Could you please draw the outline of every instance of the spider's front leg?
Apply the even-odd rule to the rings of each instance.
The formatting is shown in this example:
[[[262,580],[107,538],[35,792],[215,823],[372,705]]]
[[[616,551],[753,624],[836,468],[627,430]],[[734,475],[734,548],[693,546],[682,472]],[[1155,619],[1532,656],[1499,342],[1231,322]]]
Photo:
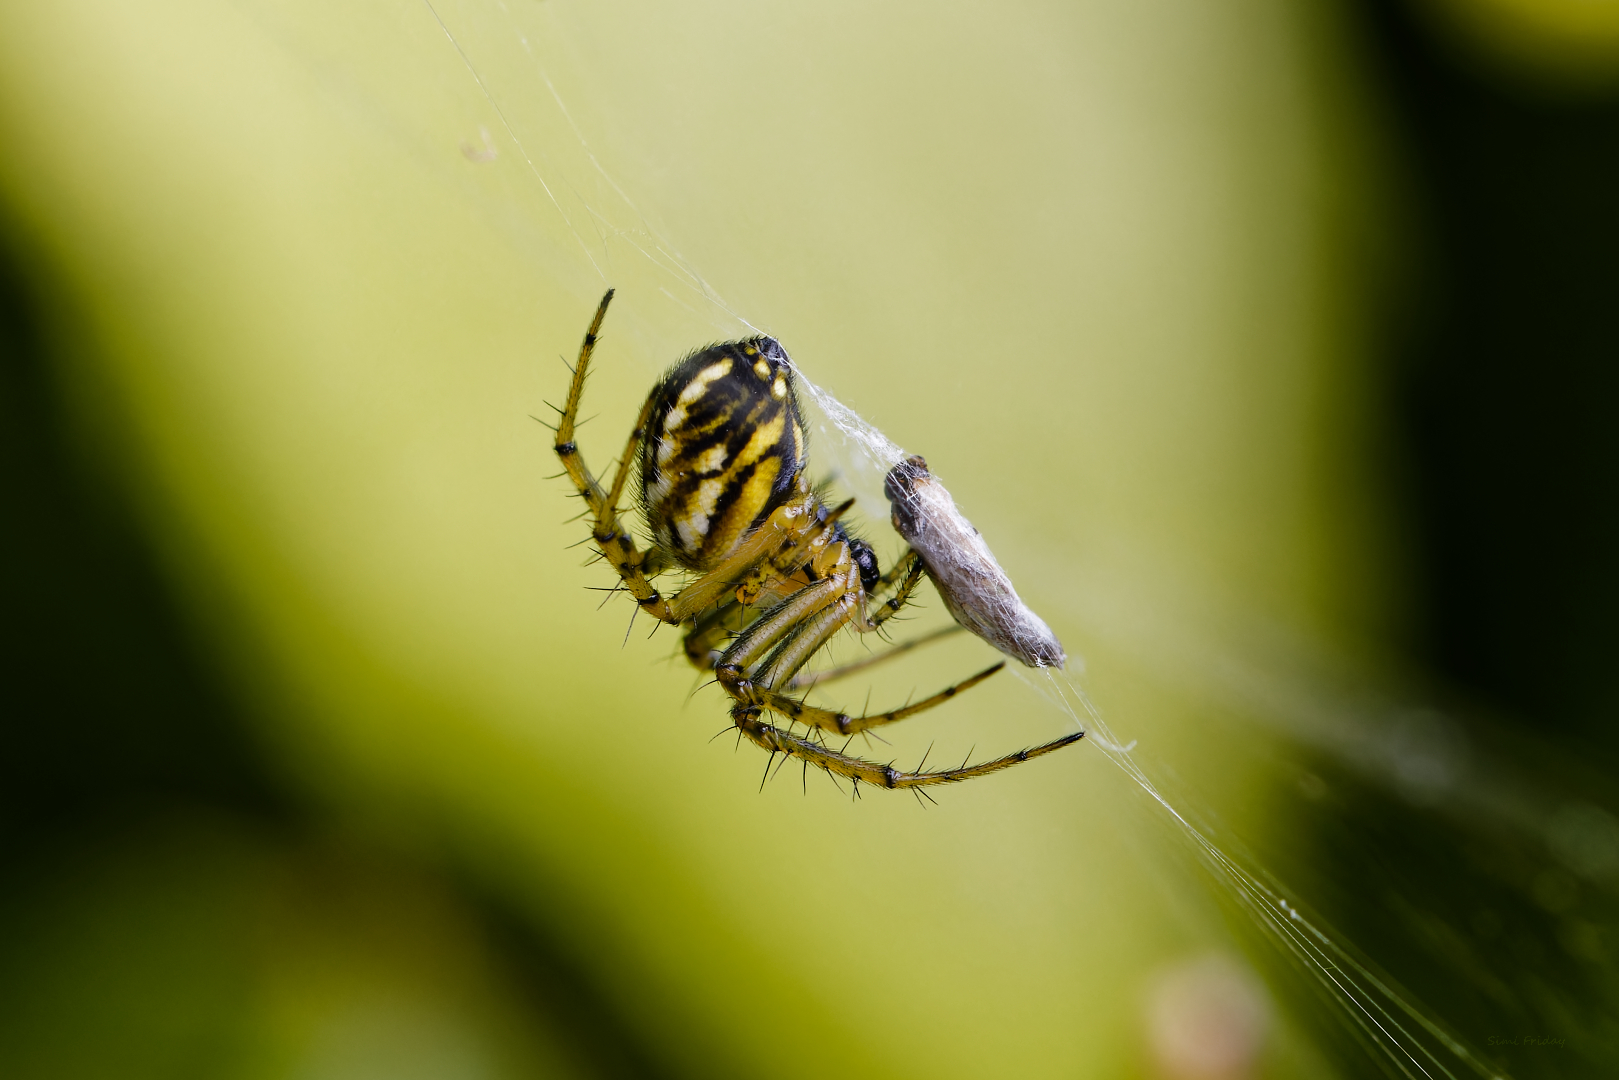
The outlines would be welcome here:
[[[813,565],[818,580],[783,602],[741,633],[721,657],[715,668],[717,680],[741,706],[766,708],[793,721],[831,733],[847,735],[901,720],[940,705],[1003,669],[1004,661],[953,685],[920,702],[884,712],[855,717],[808,704],[780,691],[790,685],[795,675],[839,630],[851,625],[863,631],[874,630],[903,607],[921,576],[921,564],[913,555],[900,563],[904,568],[897,592],[869,621],[860,615],[866,598],[846,543],[826,547],[824,556]]]
[[[738,586],[735,598],[723,600],[692,623],[683,642],[688,661],[700,670],[713,670],[724,654],[726,643],[753,625],[768,612],[746,607],[762,593],[761,585],[801,587],[789,580],[800,567],[790,554],[808,550],[817,552],[825,547],[821,538],[799,538],[783,546],[783,552],[753,568]],[[923,574],[919,558],[911,551],[882,576],[867,601],[879,599],[888,589],[896,589],[893,597],[883,600],[876,613],[866,624],[854,624],[863,632],[874,631],[901,609]],[[832,678],[864,668],[957,629],[953,627],[930,635],[825,675]],[[822,525],[823,536],[830,539],[830,530],[825,527],[835,518],[831,515]],[[801,685],[796,679],[788,689]],[[793,596],[791,592],[777,601]]]
[[[1071,744],[1083,737],[1083,731],[982,763],[941,770],[902,770],[856,757],[763,721],[765,709],[814,729],[848,736],[909,717],[937,706],[992,676],[1006,665],[1001,662],[922,701],[888,712],[853,716],[809,705],[776,689],[790,685],[797,672],[838,630],[851,623],[861,630],[874,630],[903,607],[921,576],[922,565],[913,552],[884,580],[902,582],[894,595],[871,620],[857,618],[866,597],[843,546],[841,556],[825,568],[831,572],[817,584],[842,591],[834,600],[805,601],[800,610],[786,603],[741,634],[715,668],[721,683],[736,700],[731,711],[733,722],[753,743],[773,753],[782,753],[851,780],[889,788],[910,788],[957,782],[992,773]],[[761,664],[756,661],[767,649],[772,651]]]
[[[908,552],[878,579],[877,587],[866,597],[869,608],[876,600],[875,611],[863,624],[857,621],[852,626],[861,633],[875,632],[904,608],[924,573],[924,566],[915,551]],[[834,668],[813,672],[801,669],[784,681],[778,680],[773,684],[780,690],[797,690],[841,678],[886,662],[911,650],[962,630],[959,625],[952,624],[932,631],[873,655]],[[893,595],[884,598],[882,593],[891,588],[895,589]]]
[[[1038,746],[1024,749],[989,761],[947,769],[906,771],[889,764],[878,764],[834,750],[812,740],[780,729],[762,721],[760,709],[739,704],[732,708],[733,722],[750,740],[773,755],[779,753],[802,760],[835,775],[889,789],[922,787],[959,782],[990,774],[1052,752],[1082,739],[1085,733],[1077,732]]]
[[[977,685],[1002,670],[1006,665],[1005,660],[1000,662],[925,699],[895,710],[855,716],[811,705],[789,695],[770,689],[755,687],[751,696],[756,703],[797,723],[839,735],[852,735],[880,726],[899,721],[941,705],[958,694]]]

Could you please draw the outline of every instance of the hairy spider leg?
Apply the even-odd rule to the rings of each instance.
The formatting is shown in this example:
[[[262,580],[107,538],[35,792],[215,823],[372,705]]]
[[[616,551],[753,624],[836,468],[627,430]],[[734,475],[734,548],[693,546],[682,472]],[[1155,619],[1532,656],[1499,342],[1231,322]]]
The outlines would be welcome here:
[[[720,682],[742,700],[759,660],[766,652],[785,640],[791,640],[804,630],[807,620],[819,617],[823,619],[828,608],[832,608],[830,615],[840,625],[848,620],[859,599],[851,596],[850,583],[845,575],[822,578],[782,601],[741,632],[721,656],[715,667]],[[852,591],[859,593],[857,580]]]
[[[604,318],[615,291],[608,288],[586,333],[573,373],[568,396],[557,430],[554,448],[576,490],[585,499],[593,518],[592,538],[605,559],[617,570],[625,586],[641,609],[666,622],[677,623],[681,621],[647,576],[644,566],[645,557],[625,530],[619,528],[617,502],[622,492],[633,450],[643,435],[650,409],[650,401],[643,409],[629,440],[631,448],[620,462],[611,493],[605,492],[586,466],[575,441],[576,422],[588,369]]]
[[[832,539],[834,535],[828,522],[827,531],[809,543],[814,555],[804,568],[813,581],[766,612],[759,620],[743,630],[724,652],[715,668],[719,680],[733,695],[744,702],[759,661],[767,651],[781,643],[776,656],[810,627],[830,622],[835,630],[858,614],[863,614],[865,595],[848,542]],[[895,597],[900,605],[913,586],[913,576],[906,576],[906,587]],[[861,618],[861,629],[867,628],[866,620]]]
[[[774,691],[790,683],[803,666],[843,627],[852,623],[855,630],[861,633],[876,632],[903,609],[923,576],[924,566],[914,552],[908,552],[894,568],[904,573],[891,596],[879,605],[874,615],[856,620],[866,599],[857,582],[845,579],[844,592],[834,608],[820,613],[812,620],[807,618],[777,645],[769,657],[751,673],[755,684]],[[742,666],[750,666],[770,643],[761,641],[757,646],[737,655],[745,661]],[[881,579],[877,588],[884,587]]]
[[[683,642],[688,661],[700,670],[713,670],[724,651],[726,642],[753,625],[773,608],[748,608],[734,598],[727,598],[699,617],[690,625]],[[879,578],[867,601],[880,598],[904,576],[911,578],[903,587],[907,596],[922,573],[919,557],[909,551]],[[834,678],[880,661],[884,658],[959,629],[954,626],[925,636],[891,651],[824,674],[823,679]],[[897,603],[883,602],[872,622],[874,629],[894,614],[905,603],[902,597]],[[787,688],[791,689],[808,684],[810,680],[795,678]],[[805,584],[795,584],[795,588],[802,588]]]
[[[889,789],[912,788],[959,782],[990,774],[1052,752],[1082,739],[1085,732],[1074,733],[1041,745],[1025,749],[983,763],[933,771],[907,771],[857,758],[780,729],[758,719],[759,709],[739,705],[732,709],[733,720],[744,735],[761,748],[795,757],[835,775]]]
[[[801,671],[781,687],[785,690],[797,690],[837,680],[884,663],[907,652],[964,630],[960,625],[953,624],[932,631],[856,661],[819,671]]]
[[[923,700],[899,709],[853,717],[839,712],[809,705],[775,689],[788,681],[837,632],[855,620],[864,595],[845,551],[829,576],[800,592],[744,631],[722,657],[715,671],[719,682],[744,710],[756,705],[816,728],[847,735],[901,720],[937,706],[995,674],[1005,666],[1003,661]],[[856,630],[873,631],[902,607],[922,575],[919,559],[912,565],[895,596],[872,619],[854,623]],[[774,649],[761,665],[757,660],[774,645]]]
[[[812,620],[806,618],[791,637],[786,638],[753,674],[755,683],[774,690],[788,681],[843,627],[850,624],[860,633],[874,633],[905,606],[924,573],[918,558],[911,565],[892,597],[882,603],[876,614],[868,618],[861,617],[865,598],[857,580],[847,582],[836,606],[820,613]]]
[[[921,701],[887,712],[853,716],[810,705],[774,690],[754,688],[753,696],[759,705],[799,723],[833,733],[850,735],[902,720],[938,706],[1001,671],[1007,665],[1004,660]]]
[[[875,632],[903,609],[924,574],[925,567],[916,551],[908,550],[881,578],[867,598],[869,607],[872,600],[880,600],[865,626],[856,627],[863,633]],[[830,681],[876,665],[918,646],[955,632],[959,627],[953,626],[934,631],[919,638],[865,659],[817,673],[804,673],[798,670],[803,664],[795,666],[796,673],[789,678],[778,676],[772,679],[772,685],[780,689],[790,690],[803,688],[819,682]],[[884,593],[890,589],[895,590],[892,596],[882,599]],[[805,662],[811,657],[812,651],[803,654]]]

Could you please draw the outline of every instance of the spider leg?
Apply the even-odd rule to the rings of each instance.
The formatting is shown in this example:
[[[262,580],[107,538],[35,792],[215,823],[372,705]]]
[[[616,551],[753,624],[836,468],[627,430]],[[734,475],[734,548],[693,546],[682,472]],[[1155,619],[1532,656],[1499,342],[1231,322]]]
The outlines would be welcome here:
[[[716,676],[730,695],[742,706],[760,706],[807,726],[848,735],[911,716],[937,706],[1004,668],[1004,661],[917,703],[884,712],[855,717],[804,703],[775,689],[790,683],[798,671],[835,633],[853,620],[865,593],[853,575],[828,577],[800,591],[743,633],[724,654],[716,668]],[[750,665],[779,637],[780,643],[756,671],[749,672]],[[912,588],[919,570],[919,561],[908,570],[905,583]],[[902,604],[909,593],[905,587],[895,598]]]
[[[848,583],[837,578],[826,578],[800,590],[778,604],[738,635],[716,663],[716,670],[722,682],[739,679],[770,647],[780,644],[759,680],[773,685],[773,673],[781,662],[779,654],[803,638],[811,638],[810,651],[818,648],[833,631],[851,618],[854,610]],[[821,626],[830,626],[831,630],[822,635]]]
[[[801,689],[824,682],[829,682],[875,666],[911,650],[962,630],[959,625],[952,625],[934,630],[915,639],[908,641],[866,658],[820,672],[809,673],[801,671],[782,685],[782,689],[789,690]]]
[[[558,425],[555,448],[567,473],[578,491],[585,498],[593,511],[598,509],[605,494],[586,466],[573,440],[580,401],[589,364],[603,320],[614,293],[610,288],[602,299],[583,341],[578,361],[574,367],[569,394]]]
[[[921,787],[958,782],[990,774],[1056,750],[1083,739],[1084,732],[1074,733],[1048,743],[1018,751],[986,762],[949,769],[910,772],[864,760],[814,743],[805,738],[790,734],[760,720],[758,709],[738,704],[731,713],[739,730],[754,743],[772,754],[784,753],[821,768],[830,774],[888,789]]]
[[[896,581],[910,573],[914,565],[920,562],[920,558],[914,550],[908,548],[906,552],[879,578],[876,588],[872,591],[874,596],[892,585]]]
[[[797,674],[809,661],[843,626],[852,624],[858,631],[871,632],[904,606],[921,575],[921,564],[918,558],[910,566],[898,590],[873,619],[855,618],[864,606],[865,594],[858,580],[850,573],[841,584],[843,591],[838,603],[827,606],[812,618],[805,617],[800,627],[784,639],[753,678],[754,685],[772,690],[789,685]],[[827,578],[824,583],[831,585],[837,578]],[[749,655],[750,659],[762,650],[754,650]]]
[[[865,626],[857,627],[863,632],[873,632],[900,612],[907,603],[924,574],[924,566],[919,555],[913,549],[900,559],[886,576],[879,581],[877,593],[898,580],[898,586],[892,596],[882,602],[876,614],[870,617]]]
[[[941,705],[959,693],[982,682],[1001,670],[1006,664],[1002,661],[919,702],[886,712],[853,716],[808,704],[782,693],[754,686],[751,696],[754,703],[799,723],[826,731],[849,735],[865,732],[869,729],[901,720]]]
[[[583,460],[575,440],[579,408],[589,365],[604,318],[614,293],[610,288],[604,295],[585,336],[556,432],[554,448],[578,494],[585,500],[593,520],[592,538],[604,557],[613,565],[640,608],[662,621],[678,623],[681,619],[644,573],[645,554],[638,549],[627,531],[619,527],[617,505],[628,474],[629,464],[642,437],[650,414],[651,398],[644,406],[630,437],[626,453],[620,461],[611,492],[604,491]]]

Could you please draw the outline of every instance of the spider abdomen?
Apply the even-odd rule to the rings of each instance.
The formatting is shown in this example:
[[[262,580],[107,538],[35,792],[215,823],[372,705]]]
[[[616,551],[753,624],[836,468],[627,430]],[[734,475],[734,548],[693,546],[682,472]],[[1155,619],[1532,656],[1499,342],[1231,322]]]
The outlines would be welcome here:
[[[687,568],[701,571],[717,564],[794,492],[805,465],[805,442],[787,354],[773,338],[758,338],[701,349],[674,366],[652,391],[650,415],[640,457],[643,508],[656,543]]]

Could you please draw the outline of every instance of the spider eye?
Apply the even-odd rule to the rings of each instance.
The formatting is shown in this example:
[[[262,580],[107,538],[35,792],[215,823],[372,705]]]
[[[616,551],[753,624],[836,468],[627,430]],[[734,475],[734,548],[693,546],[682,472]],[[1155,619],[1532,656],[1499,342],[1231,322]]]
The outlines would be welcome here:
[[[850,553],[859,568],[862,584],[867,593],[874,590],[880,578],[880,570],[876,556],[872,548],[864,541],[852,538],[849,542]]]

